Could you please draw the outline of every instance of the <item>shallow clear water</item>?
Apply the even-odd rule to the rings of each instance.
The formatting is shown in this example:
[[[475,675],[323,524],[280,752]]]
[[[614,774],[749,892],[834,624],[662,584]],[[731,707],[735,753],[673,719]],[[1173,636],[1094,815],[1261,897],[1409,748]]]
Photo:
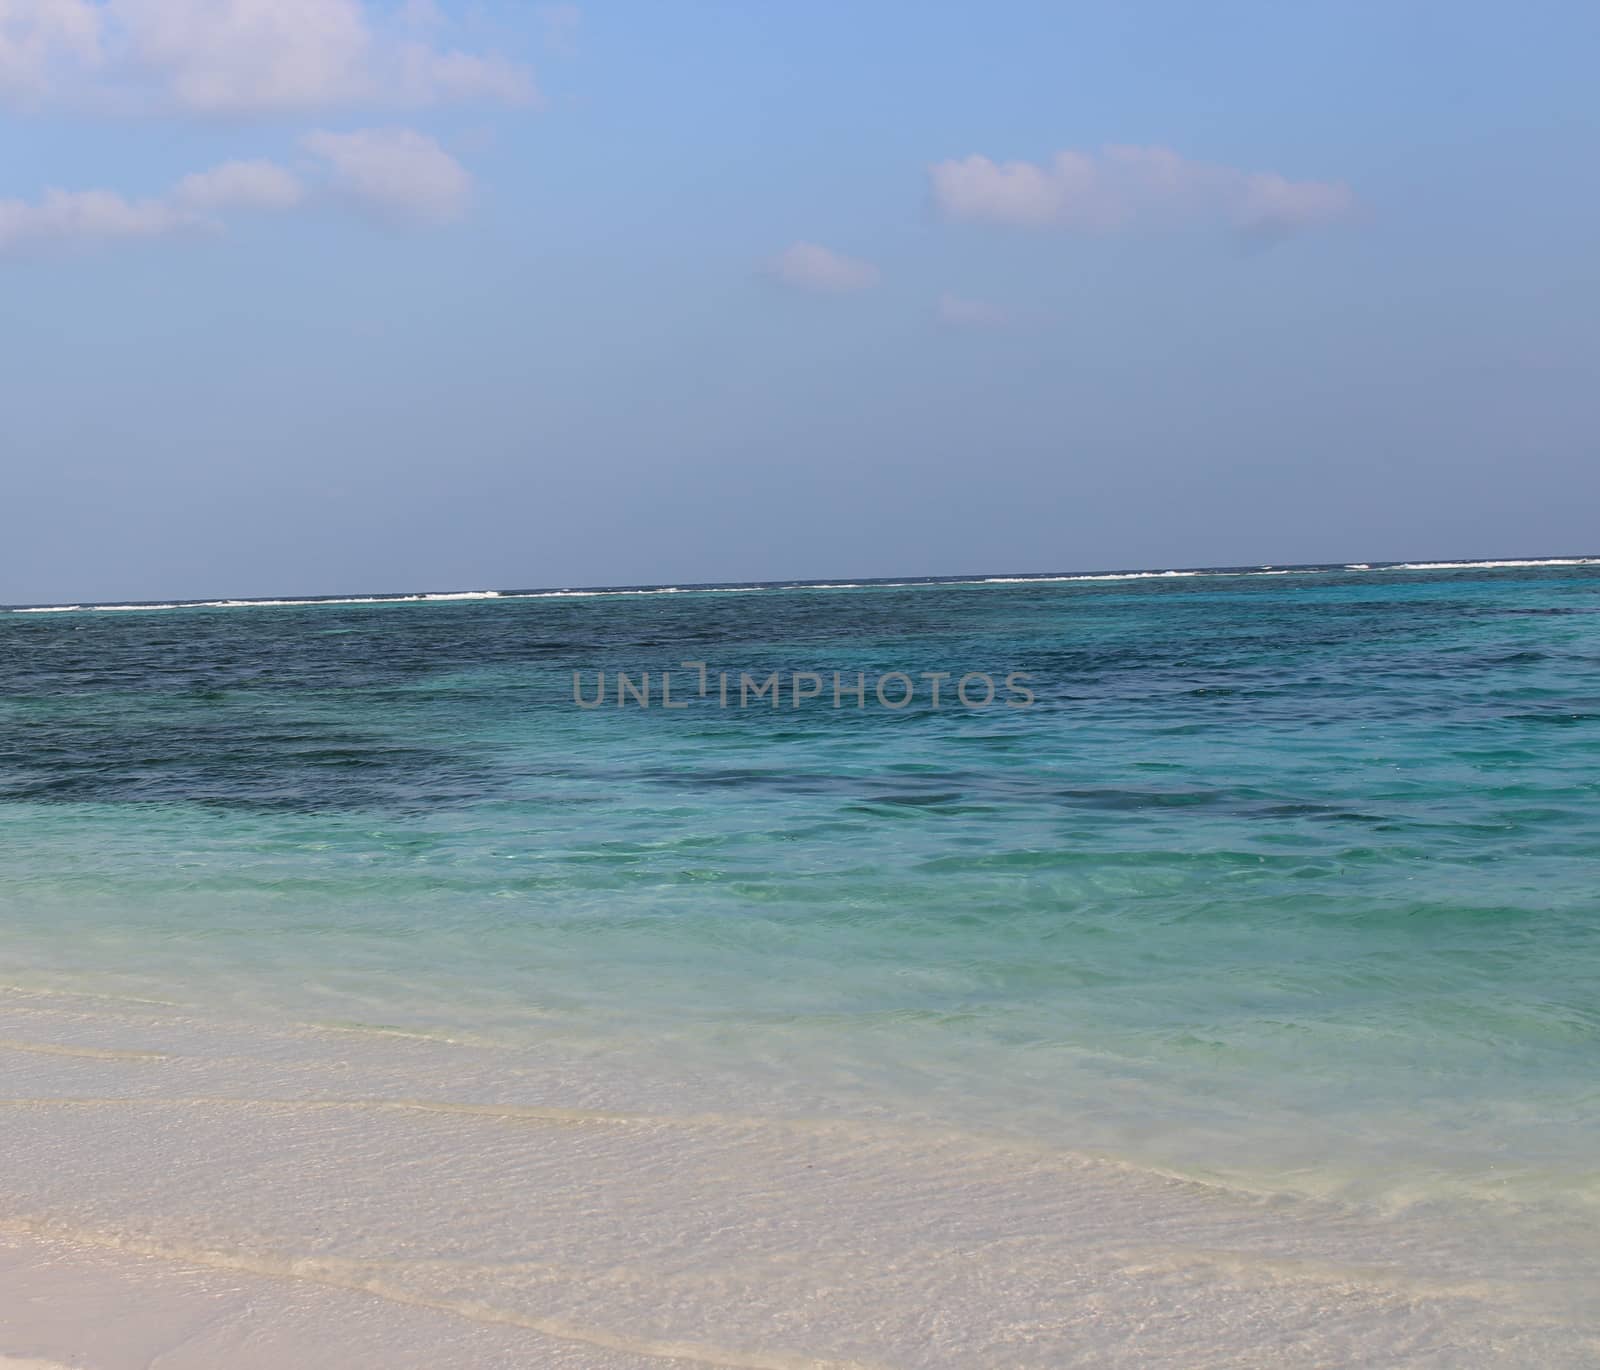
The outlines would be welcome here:
[[[1422,1199],[1564,1209],[1600,1198],[1595,858],[1600,847],[1600,567],[1582,564],[467,600],[176,608],[138,612],[0,613],[0,976],[13,985],[157,999],[268,1021],[360,1025],[690,1072],[759,1107],[918,1118],[1038,1140],[1253,1189],[1391,1202]],[[571,672],[661,672],[688,658],[731,672],[1031,672],[1033,708],[832,707],[830,699],[723,709],[675,670],[676,709],[573,705]]]

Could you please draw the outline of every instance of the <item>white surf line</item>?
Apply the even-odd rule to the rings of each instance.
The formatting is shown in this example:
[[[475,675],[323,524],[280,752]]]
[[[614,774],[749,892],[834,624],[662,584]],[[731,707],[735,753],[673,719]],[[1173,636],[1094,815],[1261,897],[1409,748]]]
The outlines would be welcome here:
[[[1517,559],[1470,561],[1466,562],[1427,562],[1395,563],[1384,566],[1379,569],[1405,571],[1528,568],[1578,566],[1600,564],[1600,558],[1584,557],[1569,558]]]
[[[699,1342],[674,1341],[627,1334],[497,1307],[474,1300],[453,1299],[417,1294],[338,1267],[353,1264],[320,1258],[175,1246],[141,1237],[74,1228],[48,1220],[19,1217],[0,1221],[0,1233],[40,1241],[59,1241],[176,1263],[276,1279],[296,1280],[326,1288],[369,1294],[402,1305],[446,1313],[474,1323],[522,1328],[549,1338],[632,1355],[691,1362],[718,1370],[888,1370],[870,1362],[828,1359],[797,1353],[732,1349]]]
[[[1163,1276],[1199,1272],[1242,1277],[1260,1285],[1291,1284],[1320,1288],[1355,1285],[1408,1297],[1446,1300],[1469,1299],[1492,1305],[1508,1306],[1538,1287],[1537,1280],[1479,1277],[1456,1280],[1412,1274],[1400,1265],[1345,1261],[1334,1257],[1286,1255],[1280,1251],[1162,1244],[1111,1248],[1105,1253],[1132,1276]],[[1565,1318],[1536,1312],[1520,1306],[1519,1317],[1540,1327],[1563,1328],[1570,1325]]]
[[[1233,1195],[1253,1200],[1285,1198],[1285,1190],[1219,1174],[1192,1172],[1095,1151],[1076,1150],[1038,1139],[933,1126],[900,1125],[845,1118],[742,1114],[651,1114],[541,1106],[375,1098],[257,1098],[237,1096],[68,1096],[0,1097],[0,1109],[251,1109],[289,1113],[348,1111],[418,1113],[474,1117],[500,1123],[672,1131],[782,1133],[815,1139],[832,1138],[858,1144],[887,1143],[1003,1154],[1027,1166],[1080,1178],[1090,1174],[1198,1193]],[[1337,1210],[1341,1204],[1319,1194],[1287,1191],[1298,1203]]]
[[[414,1112],[476,1117],[507,1122],[534,1122],[650,1129],[718,1129],[740,1131],[777,1131],[816,1135],[841,1134],[860,1140],[905,1140],[912,1136],[928,1141],[980,1140],[961,1133],[923,1132],[847,1120],[814,1119],[734,1114],[650,1114],[545,1106],[373,1098],[269,1098],[234,1096],[36,1096],[0,1098],[0,1109],[248,1109],[293,1112],[357,1111],[378,1112]],[[1041,1154],[1056,1154],[1041,1148]]]
[[[172,1059],[165,1053],[146,1051],[133,1051],[0,1039],[0,1050],[111,1061],[146,1062],[161,1061]]]
[[[0,983],[0,1010],[18,1006],[10,1003],[9,999],[31,999],[66,998],[118,1004],[133,1004],[183,1009],[190,1006],[175,1001],[116,993],[52,987],[33,986]]]
[[[1600,557],[1539,558],[1438,562],[1352,563],[1288,568],[1273,566],[1230,569],[1169,569],[1109,572],[1051,573],[910,581],[820,582],[813,583],[563,589],[499,591],[432,592],[381,596],[269,599],[240,599],[114,604],[69,604],[0,608],[0,613],[25,614],[135,612],[209,608],[296,607],[371,605],[540,599],[815,591],[826,590],[931,589],[1004,584],[1018,585],[1188,578],[1238,578],[1255,576],[1324,575],[1340,572],[1498,569],[1600,565]]]

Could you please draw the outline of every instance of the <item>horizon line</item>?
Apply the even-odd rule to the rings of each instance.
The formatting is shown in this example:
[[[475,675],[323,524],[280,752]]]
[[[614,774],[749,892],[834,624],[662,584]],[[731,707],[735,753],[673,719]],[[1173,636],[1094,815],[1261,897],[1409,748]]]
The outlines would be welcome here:
[[[1453,558],[1410,561],[1389,560],[1301,563],[1245,563],[1233,565],[975,573],[940,575],[800,578],[750,581],[723,581],[532,587],[512,589],[368,591],[316,594],[24,603],[0,604],[3,613],[58,612],[243,607],[285,607],[330,604],[476,602],[495,599],[588,597],[611,595],[819,589],[915,588],[938,585],[1015,584],[1221,575],[1300,574],[1386,570],[1500,569],[1600,564],[1600,553]]]

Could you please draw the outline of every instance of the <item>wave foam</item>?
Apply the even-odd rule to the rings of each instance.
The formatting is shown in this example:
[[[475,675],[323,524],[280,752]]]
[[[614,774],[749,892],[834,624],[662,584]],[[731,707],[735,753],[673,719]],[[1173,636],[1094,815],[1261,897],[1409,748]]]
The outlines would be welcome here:
[[[1182,578],[1236,574],[1256,574],[1252,572],[1217,572],[1198,570],[1166,570],[1114,573],[1094,573],[1046,576],[988,577],[979,581],[961,582],[971,584],[1018,584],[1074,582],[1122,581],[1155,578]]]
[[[32,614],[130,612],[185,609],[304,607],[320,605],[365,605],[493,600],[630,597],[688,594],[735,594],[803,591],[950,587],[954,586],[1124,582],[1150,579],[1211,578],[1327,574],[1338,571],[1412,571],[1533,568],[1600,565],[1600,557],[1574,557],[1380,563],[1348,563],[1341,566],[1278,567],[1266,566],[1250,569],[1185,569],[915,580],[906,582],[800,582],[735,585],[564,589],[507,592],[484,590],[385,595],[267,599],[228,599],[147,603],[47,605],[4,609],[0,612]]]
[[[12,609],[9,613],[124,612],[210,608],[250,608],[433,602],[497,599],[504,597],[498,590],[317,598],[249,599],[231,599],[138,603],[43,606]]]
[[[1416,562],[1390,564],[1382,569],[1388,570],[1438,570],[1520,568],[1591,565],[1600,564],[1600,558],[1590,557],[1567,558],[1513,559],[1470,561]]]

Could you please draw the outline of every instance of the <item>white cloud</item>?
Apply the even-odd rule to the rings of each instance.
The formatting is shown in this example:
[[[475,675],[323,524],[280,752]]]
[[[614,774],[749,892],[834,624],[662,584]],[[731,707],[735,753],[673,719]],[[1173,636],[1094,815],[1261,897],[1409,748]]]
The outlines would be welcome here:
[[[1240,226],[1250,231],[1273,234],[1313,226],[1347,216],[1354,209],[1354,196],[1344,184],[1309,181],[1293,182],[1275,173],[1259,173],[1248,177],[1239,213]]]
[[[0,0],[0,96],[138,112],[173,108],[203,115],[255,115],[353,107],[412,107],[467,100],[526,105],[538,97],[529,71],[506,58],[437,47],[430,36],[446,22],[436,7],[414,1],[399,9],[365,0]]]
[[[845,293],[869,288],[877,284],[880,278],[879,269],[873,264],[837,253],[814,243],[797,242],[766,264],[768,273],[786,285],[800,289],[829,293]]]
[[[0,200],[0,253],[18,249],[158,237],[217,225],[219,214],[236,211],[270,211],[291,209],[304,198],[304,189],[292,172],[267,161],[235,161],[183,178],[168,195],[135,199],[104,189],[77,191],[50,189],[37,201]]]
[[[1109,209],[1097,188],[1094,164],[1080,154],[1068,151],[1059,154],[1046,168],[1024,162],[997,164],[979,155],[937,163],[931,170],[934,199],[942,211],[953,218],[983,220],[1031,226],[1074,222],[1084,226],[1101,225]]]
[[[440,223],[459,217],[465,210],[473,186],[470,174],[431,138],[412,129],[392,128],[340,133],[320,131],[306,135],[302,141],[307,150],[326,161],[333,171],[335,188],[345,196],[388,217]]]
[[[23,249],[144,238],[222,227],[230,215],[290,211],[321,196],[345,199],[393,218],[423,222],[444,222],[463,212],[472,187],[470,175],[431,139],[410,129],[374,129],[342,134],[321,132],[307,135],[303,145],[323,163],[320,176],[309,162],[305,169],[310,180],[270,160],[233,161],[184,177],[165,195],[136,199],[103,189],[81,191],[49,190],[36,201],[0,200],[0,254]]]
[[[1157,223],[1221,220],[1251,234],[1282,234],[1347,217],[1355,207],[1355,196],[1343,182],[1292,181],[1276,173],[1250,173],[1216,164],[1187,160],[1166,147],[1109,146],[1096,155],[1066,149],[1044,164],[1017,161],[997,163],[981,154],[937,163],[930,168],[933,199],[939,210],[952,219],[1097,232]]]
[[[513,105],[538,103],[537,91],[527,70],[496,56],[482,57],[455,50],[440,52],[417,40],[398,45],[392,61],[390,86],[398,104],[421,106],[442,103],[485,101]]]
[[[156,78],[180,107],[207,113],[233,113],[304,109],[365,99],[373,94],[367,68],[373,38],[362,6],[355,0],[108,0],[106,15],[124,37],[132,64]]]
[[[84,68],[96,66],[100,55],[100,11],[85,0],[0,0],[0,96],[32,98],[46,94],[54,73],[64,64]]]
[[[236,209],[270,211],[292,209],[304,199],[304,187],[292,173],[272,162],[259,161],[231,161],[206,172],[189,175],[180,182],[173,197],[177,203],[205,213]]]
[[[69,191],[50,189],[36,202],[0,200],[0,252],[37,245],[63,244],[158,236],[194,224],[194,216],[168,200],[131,200],[105,190]]]
[[[947,292],[940,297],[937,308],[937,315],[941,322],[960,327],[992,328],[1005,326],[1013,320],[1010,312],[1001,307],[982,300],[957,296]]]

